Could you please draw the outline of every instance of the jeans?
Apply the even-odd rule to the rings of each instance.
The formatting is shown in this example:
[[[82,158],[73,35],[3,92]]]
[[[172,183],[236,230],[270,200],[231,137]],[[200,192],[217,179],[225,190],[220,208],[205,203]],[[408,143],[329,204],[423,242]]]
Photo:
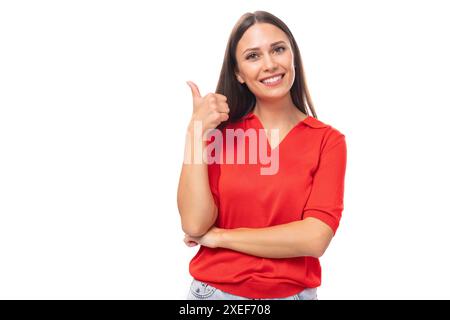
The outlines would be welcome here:
[[[239,296],[228,293],[221,290],[217,288],[211,286],[203,282],[193,279],[187,298],[187,300],[317,300],[317,288],[307,288],[302,291],[301,292],[291,296],[283,298],[253,299]]]

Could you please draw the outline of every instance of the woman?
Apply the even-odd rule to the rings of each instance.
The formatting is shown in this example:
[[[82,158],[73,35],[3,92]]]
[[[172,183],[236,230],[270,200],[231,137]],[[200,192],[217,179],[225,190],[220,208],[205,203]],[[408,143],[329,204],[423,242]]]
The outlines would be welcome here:
[[[190,158],[183,164],[178,189],[178,206],[186,245],[191,246],[202,245],[190,263],[190,274],[194,277],[187,299],[317,299],[316,289],[321,283],[321,267],[319,261],[337,230],[343,209],[344,183],[346,164],[346,147],[345,136],[333,127],[318,120],[307,89],[299,49],[289,29],[280,19],[265,11],[256,11],[242,16],[233,29],[229,39],[216,92],[202,97],[195,83],[189,82],[193,97],[193,113],[188,129],[186,150]],[[207,156],[196,162],[190,160],[200,151]],[[234,152],[244,154],[245,161],[236,161]],[[242,140],[242,133],[253,130],[263,134],[247,134]],[[268,168],[268,157],[272,157],[271,170],[261,171]]]

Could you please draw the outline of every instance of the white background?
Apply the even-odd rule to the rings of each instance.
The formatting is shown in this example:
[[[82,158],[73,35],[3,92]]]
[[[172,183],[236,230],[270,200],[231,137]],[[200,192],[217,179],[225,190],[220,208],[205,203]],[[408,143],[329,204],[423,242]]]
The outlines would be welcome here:
[[[344,212],[340,228],[322,259],[323,280],[318,299],[449,299],[450,271],[448,226],[450,222],[449,197],[449,90],[450,57],[448,12],[445,1],[278,1],[163,1],[5,1],[0,4],[0,299],[185,299],[191,280],[187,265],[198,249],[185,247],[176,202],[176,193],[183,156],[185,131],[192,109],[191,92],[185,81],[195,81],[204,95],[215,90],[228,37],[236,21],[246,12],[266,10],[281,18],[290,28],[299,45],[312,98],[320,119],[346,134],[348,155]]]

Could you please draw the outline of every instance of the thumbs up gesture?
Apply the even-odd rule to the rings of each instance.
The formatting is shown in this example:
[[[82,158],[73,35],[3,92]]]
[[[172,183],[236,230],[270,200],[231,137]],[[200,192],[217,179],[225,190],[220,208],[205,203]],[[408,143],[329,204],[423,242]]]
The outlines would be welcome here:
[[[213,93],[209,93],[203,97],[202,97],[198,88],[196,84],[190,81],[186,81],[188,85],[191,89],[193,101],[193,111],[191,119],[191,124],[195,121],[202,121],[202,131],[204,132],[209,129],[213,129],[217,127],[221,122],[228,120],[229,116],[229,109],[228,105],[226,101],[227,97],[221,94]]]

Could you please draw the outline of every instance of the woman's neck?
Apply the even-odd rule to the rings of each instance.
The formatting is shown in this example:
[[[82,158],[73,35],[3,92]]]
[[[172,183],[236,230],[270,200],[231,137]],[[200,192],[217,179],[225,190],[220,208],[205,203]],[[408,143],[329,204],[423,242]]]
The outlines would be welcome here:
[[[257,101],[253,112],[264,124],[268,128],[276,128],[288,127],[297,123],[302,120],[307,116],[302,112],[294,105],[290,99],[285,99],[275,102],[271,101],[269,102]]]

